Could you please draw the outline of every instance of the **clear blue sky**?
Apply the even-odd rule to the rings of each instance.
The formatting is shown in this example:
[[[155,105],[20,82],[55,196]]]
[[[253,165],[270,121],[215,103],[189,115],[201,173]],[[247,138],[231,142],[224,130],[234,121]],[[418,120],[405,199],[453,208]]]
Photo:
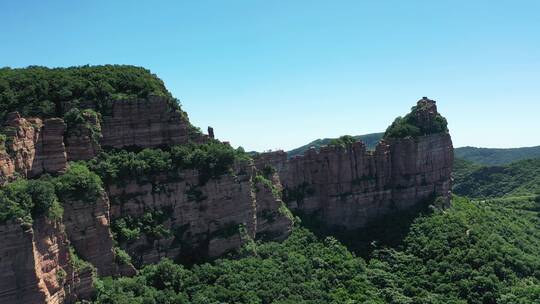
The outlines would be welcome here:
[[[368,1],[253,1],[200,1],[7,1],[0,1],[0,66],[22,67],[30,65],[61,66],[114,63],[144,66],[161,77],[174,95],[180,99],[192,122],[204,130],[209,125],[214,126],[217,137],[248,149],[290,149],[318,138],[383,131],[396,116],[405,114],[420,97],[427,96],[438,101],[439,109],[448,119],[455,146],[510,147],[540,145],[540,1]]]

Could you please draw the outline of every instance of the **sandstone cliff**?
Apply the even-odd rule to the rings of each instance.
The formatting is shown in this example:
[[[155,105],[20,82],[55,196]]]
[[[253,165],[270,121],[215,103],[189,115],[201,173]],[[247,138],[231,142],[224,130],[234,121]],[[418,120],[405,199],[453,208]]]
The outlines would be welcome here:
[[[0,225],[0,233],[3,242],[0,250],[0,303],[56,303],[73,302],[80,297],[90,297],[93,293],[92,272],[79,273],[72,267],[71,258],[62,224],[58,222],[51,221],[45,218],[40,218],[35,220],[32,226],[15,221],[5,223]]]
[[[56,173],[64,171],[67,167],[67,157],[63,139],[65,128],[63,120],[56,118],[42,120],[38,118],[23,118],[16,112],[9,114],[2,129],[6,137],[3,151],[0,151],[0,181],[4,181],[8,179],[16,173],[24,177],[31,177],[38,176],[44,173]]]
[[[102,122],[91,116],[86,117],[87,123],[74,126],[66,133],[66,125],[61,118],[52,118],[43,120],[39,118],[23,118],[16,112],[11,113],[6,117],[2,130],[6,137],[4,145],[0,150],[0,182],[7,180],[16,173],[24,177],[34,177],[46,173],[62,173],[67,167],[67,161],[86,160],[93,158],[105,147],[122,148],[136,146],[142,148],[160,147],[191,142],[202,143],[208,140],[208,136],[201,133],[192,127],[184,113],[171,109],[165,97],[151,96],[147,99],[118,100],[112,103],[112,114],[103,116]],[[90,128],[98,129],[100,134],[97,139]]]
[[[233,169],[233,173],[221,176],[217,179],[211,179],[202,186],[199,182],[199,173],[195,170],[187,170],[179,173],[178,177],[172,179],[162,175],[153,177],[146,181],[132,180],[109,186],[108,191],[111,201],[111,214],[114,220],[132,223],[138,219],[152,217],[150,225],[163,227],[160,233],[150,229],[141,232],[140,236],[133,240],[122,240],[121,245],[134,259],[136,266],[155,262],[164,257],[168,257],[189,263],[217,257],[233,249],[237,249],[249,238],[254,238],[258,232],[272,232],[270,239],[282,239],[290,233],[292,220],[279,213],[281,199],[264,189],[259,193],[255,193],[253,184],[254,168],[250,163],[237,163]],[[257,212],[266,212],[276,217],[272,225],[258,221]]]
[[[76,250],[80,257],[89,262],[96,267],[99,275],[106,276],[110,276],[117,273],[117,266],[115,262],[115,257],[113,249],[113,240],[110,228],[109,207],[109,202],[106,193],[102,193],[93,204],[76,200],[63,202],[64,210],[64,216],[63,220],[69,240],[72,245]]]
[[[392,137],[380,142],[374,151],[368,151],[362,142],[322,147],[319,151],[311,149],[303,156],[289,159],[284,151],[260,154],[252,161],[238,161],[228,173],[202,181],[199,170],[180,170],[176,172],[161,172],[115,180],[106,185],[95,201],[87,202],[71,199],[62,201],[64,212],[62,221],[54,222],[43,218],[35,219],[32,227],[13,221],[0,224],[0,239],[6,240],[0,250],[0,303],[62,303],[90,297],[93,292],[92,279],[95,267],[98,275],[133,274],[135,270],[130,262],[120,261],[115,242],[130,255],[135,266],[142,266],[167,256],[183,263],[192,263],[214,258],[238,248],[251,239],[284,240],[291,232],[293,221],[289,208],[299,213],[315,217],[327,226],[354,229],[361,228],[389,213],[409,208],[438,195],[449,199],[451,186],[450,174],[453,160],[452,142],[449,133],[440,132],[400,138]],[[4,146],[0,148],[0,183],[7,182],[16,176],[37,177],[43,173],[60,174],[68,168],[68,160],[90,160],[104,148],[152,148],[206,142],[210,139],[194,129],[181,111],[172,109],[165,98],[152,96],[147,99],[113,101],[111,111],[100,119],[85,115],[83,122],[67,126],[61,118],[24,118],[13,112],[6,118],[2,131],[5,136]],[[418,104],[419,109],[411,118],[424,131],[439,118],[434,102],[423,98]],[[80,258],[94,267],[74,267],[74,261]]]
[[[368,151],[361,141],[348,146],[324,146],[320,150],[310,149],[304,155],[288,159],[286,153],[281,151],[260,154],[254,158],[257,166],[261,170],[266,166],[271,166],[277,170],[284,188],[284,198],[292,210],[315,217],[329,227],[351,229],[361,228],[389,213],[408,208],[427,200],[441,196],[448,202],[450,197],[453,156],[452,142],[449,134],[441,133],[416,137],[390,138],[379,143],[374,151]],[[429,124],[433,117],[438,114],[434,102],[430,102],[417,113],[420,124]],[[426,99],[421,99],[419,105],[426,103]]]
[[[264,175],[259,175],[254,177],[254,184],[256,204],[256,238],[264,240],[283,240],[287,238],[291,232],[293,219],[292,214],[281,199],[281,184],[278,175],[274,173],[266,179],[258,178]]]
[[[102,149],[99,143],[102,139],[101,129],[101,123],[98,116],[94,111],[92,114],[83,111],[81,114],[83,122],[76,123],[75,125],[69,127],[65,135],[66,149],[68,160],[72,161],[75,160],[88,160],[94,158]]]
[[[217,176],[201,178],[199,170],[182,170],[173,176],[167,171],[148,176],[135,176],[108,184],[94,201],[83,193],[75,198],[58,193],[61,188],[49,181],[49,194],[56,197],[63,207],[63,216],[54,222],[32,212],[34,198],[27,199],[32,203],[22,208],[1,210],[0,239],[4,242],[0,248],[0,303],[70,303],[91,297],[94,292],[93,276],[130,275],[136,271],[116,242],[130,254],[133,262],[138,266],[154,262],[165,256],[189,263],[217,257],[238,248],[251,239],[282,240],[288,236],[292,227],[292,218],[276,190],[280,188],[278,175],[262,182],[251,160],[235,163],[231,171]],[[130,91],[139,89],[121,77],[122,86],[113,81],[117,95],[126,96],[126,100],[112,100],[112,92],[104,92],[103,98],[93,95],[93,87],[73,100],[53,101],[57,108],[43,113],[41,117],[22,117],[16,112],[3,114],[0,132],[0,187],[19,178],[38,178],[44,174],[51,174],[50,180],[60,179],[69,167],[68,161],[91,160],[101,152],[110,148],[139,150],[145,148],[164,148],[191,143],[201,144],[213,139],[213,129],[209,128],[211,138],[194,128],[159,80],[149,90],[150,94]],[[50,97],[37,94],[31,103],[34,107],[49,103]],[[9,111],[19,110],[23,113],[35,113],[14,106],[24,104],[27,100],[20,100],[10,105]],[[20,222],[19,216],[34,216],[32,225]],[[84,186],[88,179],[73,183],[73,187]],[[3,203],[11,203],[7,196],[1,198]],[[129,239],[122,239],[123,232],[128,232]],[[45,118],[56,114],[63,118]],[[80,80],[83,84],[94,85],[88,81]],[[20,210],[30,213],[21,215]],[[38,205],[45,208],[50,205]]]
[[[158,96],[151,96],[147,99],[123,100],[114,102],[112,108],[112,114],[109,116],[103,116],[103,123],[102,127],[103,137],[101,142],[101,146],[119,148],[132,146],[145,147],[155,147],[179,144],[185,144],[190,140],[194,142],[203,142],[206,137],[195,131],[183,113],[173,110],[169,107],[166,99]]]

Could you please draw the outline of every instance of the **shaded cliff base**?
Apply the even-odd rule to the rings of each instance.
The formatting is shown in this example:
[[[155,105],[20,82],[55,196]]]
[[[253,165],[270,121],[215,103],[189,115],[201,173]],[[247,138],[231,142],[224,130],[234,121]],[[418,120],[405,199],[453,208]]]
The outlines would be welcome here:
[[[355,229],[348,229],[345,227],[333,226],[329,226],[324,223],[319,212],[312,214],[306,214],[297,208],[293,213],[297,218],[298,226],[308,229],[319,238],[334,237],[356,255],[366,259],[371,258],[373,251],[382,248],[400,248],[405,238],[409,232],[410,227],[417,218],[421,216],[426,216],[438,210],[444,210],[450,207],[442,203],[446,200],[432,194],[432,196],[404,210],[394,209],[374,220],[369,221],[364,227]]]

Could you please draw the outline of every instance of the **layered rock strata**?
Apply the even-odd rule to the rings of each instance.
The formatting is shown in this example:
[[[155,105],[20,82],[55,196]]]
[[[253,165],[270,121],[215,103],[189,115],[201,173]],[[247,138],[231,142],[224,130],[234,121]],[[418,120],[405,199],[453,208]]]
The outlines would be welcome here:
[[[318,151],[311,149],[303,156],[289,159],[284,151],[260,154],[251,162],[237,163],[230,173],[202,182],[198,171],[163,172],[150,176],[137,176],[108,185],[95,202],[63,201],[64,215],[62,222],[53,222],[42,218],[29,225],[11,221],[0,225],[0,239],[4,240],[0,249],[0,303],[62,303],[90,297],[93,293],[91,268],[73,270],[69,246],[73,246],[78,256],[96,266],[99,275],[131,274],[135,271],[131,264],[116,265],[112,226],[122,248],[129,253],[138,267],[166,257],[189,263],[215,258],[241,246],[250,239],[283,240],[289,235],[292,225],[292,216],[288,208],[319,219],[324,225],[349,229],[361,228],[389,213],[409,208],[436,196],[450,197],[453,152],[450,134],[439,133],[424,136],[382,140],[373,151],[368,151],[363,143],[323,147]],[[16,113],[9,114],[2,129],[6,139],[0,149],[0,182],[5,182],[17,176],[34,177],[44,173],[60,174],[68,167],[67,160],[85,160],[93,158],[103,147],[124,148],[135,146],[139,148],[157,147],[207,141],[209,137],[196,132],[183,112],[171,109],[166,98],[153,96],[144,100],[117,101],[113,103],[110,115],[103,116],[102,120],[79,126],[77,132],[66,132],[66,125],[61,118],[42,119],[21,117]],[[418,105],[422,110],[415,113],[414,120],[426,130],[438,114],[434,102],[423,98]],[[102,138],[96,138],[92,132],[101,127]]]
[[[110,276],[116,274],[118,270],[115,261],[115,255],[113,249],[113,240],[110,228],[109,207],[109,201],[106,193],[101,193],[95,203],[91,203],[75,200],[63,202],[64,210],[64,216],[63,221],[68,238],[70,242],[80,257],[89,262],[95,266],[100,276]]]
[[[66,149],[68,160],[88,160],[94,158],[102,150],[99,142],[102,138],[101,133],[101,124],[96,116],[88,115],[83,114],[87,124],[80,124],[76,126],[65,135]]]
[[[123,100],[114,102],[112,106],[112,114],[109,116],[103,116],[103,123],[102,127],[103,137],[101,141],[101,146],[119,148],[132,146],[145,147],[153,147],[166,146],[178,144],[185,144],[190,140],[193,142],[203,142],[207,137],[194,131],[193,128],[183,113],[171,109],[166,98],[157,96],[151,96],[147,99]]]
[[[288,207],[300,213],[316,217],[326,226],[350,230],[360,228],[390,213],[412,207],[420,203],[441,196],[448,204],[451,193],[451,173],[453,161],[453,148],[450,134],[440,133],[422,136],[382,140],[373,151],[368,151],[361,141],[348,146],[324,146],[318,151],[312,148],[303,155],[288,159],[286,153],[282,151],[264,153],[255,157],[255,164],[261,170],[268,166],[273,167],[278,173],[284,188],[284,199],[288,202]],[[434,116],[438,114],[434,102],[423,98],[419,103],[423,110],[417,112],[419,124],[429,125]]]
[[[275,240],[280,241],[286,239],[291,232],[293,220],[292,214],[282,200],[280,194],[282,190],[278,175],[273,173],[270,177],[270,183],[266,183],[254,181],[255,196],[256,202],[256,238],[264,240]]]
[[[92,273],[77,273],[71,265],[68,244],[61,223],[48,220],[44,218],[35,219],[33,226],[15,221],[11,221],[0,225],[0,233],[3,242],[0,248],[0,303],[54,303],[75,302],[81,295],[88,297],[92,295],[94,291],[92,283]]]
[[[62,119],[54,118],[42,120],[38,118],[23,118],[16,112],[9,114],[2,128],[2,131],[6,138],[3,149],[0,152],[0,180],[4,181],[8,179],[16,173],[25,177],[31,177],[38,176],[44,173],[58,173],[64,171],[67,167],[67,158],[63,138],[66,127]]]
[[[151,96],[146,99],[122,100],[113,101],[111,115],[103,115],[103,121],[89,121],[87,125],[80,125],[66,134],[66,125],[61,118],[52,118],[43,120],[39,118],[23,118],[16,111],[7,115],[2,128],[2,132],[6,137],[3,147],[0,147],[0,182],[7,180],[15,174],[25,177],[34,177],[46,173],[58,174],[64,171],[68,165],[67,161],[86,160],[93,158],[105,147],[122,148],[135,146],[143,148],[161,147],[191,142],[198,143],[206,142],[209,138],[192,127],[185,114],[180,111],[171,108],[166,98],[157,96]],[[89,124],[101,131],[102,136],[95,138],[90,129]]]
[[[156,176],[146,181],[129,180],[121,184],[109,185],[108,190],[111,201],[111,215],[115,221],[127,217],[132,219],[141,218],[148,214],[164,213],[168,216],[154,224],[162,225],[166,232],[159,237],[148,233],[143,233],[135,240],[120,243],[134,259],[135,264],[140,265],[155,262],[164,257],[168,257],[189,263],[217,257],[231,250],[238,248],[247,240],[255,237],[257,233],[264,231],[272,232],[272,239],[282,239],[290,233],[292,221],[279,212],[280,198],[264,190],[255,194],[253,182],[253,167],[249,162],[235,165],[232,173],[212,179],[201,185],[199,179],[199,173],[195,170],[182,171],[174,178],[164,175]],[[276,219],[272,225],[258,221],[258,211],[273,214]]]

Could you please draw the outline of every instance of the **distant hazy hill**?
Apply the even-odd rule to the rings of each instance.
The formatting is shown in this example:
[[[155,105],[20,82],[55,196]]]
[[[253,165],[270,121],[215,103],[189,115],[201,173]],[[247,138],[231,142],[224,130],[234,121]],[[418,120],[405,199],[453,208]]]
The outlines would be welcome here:
[[[453,192],[457,194],[472,197],[495,197],[521,195],[540,194],[540,158],[522,160],[505,165],[495,166],[483,166],[460,158],[456,158],[454,164],[453,176],[454,180]]]
[[[323,139],[318,139],[311,142],[307,144],[287,152],[289,157],[293,157],[297,155],[301,155],[307,150],[311,147],[319,148],[322,146],[327,145],[335,138],[325,138]],[[357,140],[362,140],[366,145],[370,149],[374,149],[378,142],[383,137],[384,133],[372,133],[370,134],[354,136]]]
[[[540,146],[536,146],[534,147],[513,148],[505,149],[487,148],[465,147],[455,149],[455,157],[462,158],[477,163],[487,165],[502,165],[525,159],[535,158],[540,157]]]

